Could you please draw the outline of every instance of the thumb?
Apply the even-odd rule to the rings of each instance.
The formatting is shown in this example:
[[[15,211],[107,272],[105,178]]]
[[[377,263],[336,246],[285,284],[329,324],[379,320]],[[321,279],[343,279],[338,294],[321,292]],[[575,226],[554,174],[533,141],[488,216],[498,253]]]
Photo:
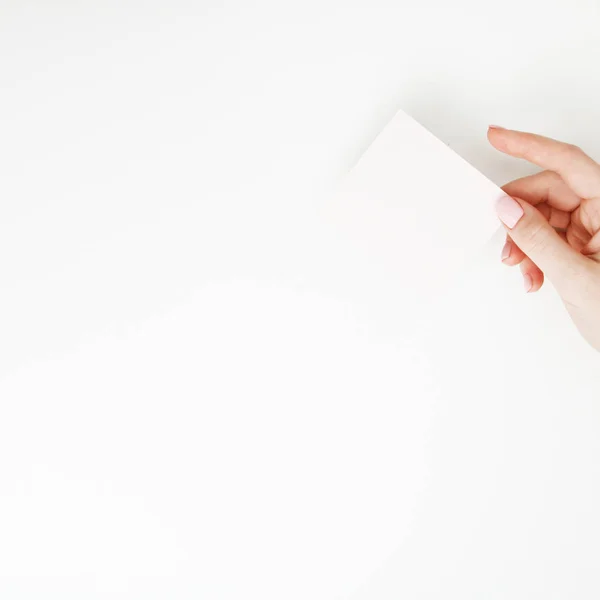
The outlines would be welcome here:
[[[558,234],[538,209],[523,200],[504,195],[496,202],[496,211],[499,218],[504,225],[510,232],[510,236],[518,247],[545,273],[559,291],[573,288],[579,282],[579,278],[586,266],[586,258],[576,251]]]

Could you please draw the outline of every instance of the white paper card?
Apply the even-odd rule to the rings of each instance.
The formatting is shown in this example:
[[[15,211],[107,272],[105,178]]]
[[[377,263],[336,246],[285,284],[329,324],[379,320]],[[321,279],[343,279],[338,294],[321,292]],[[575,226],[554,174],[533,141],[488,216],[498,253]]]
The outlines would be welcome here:
[[[339,235],[338,242],[344,244],[348,253],[361,257],[365,271],[355,275],[380,282],[397,307],[413,312],[439,296],[472,255],[490,239],[499,226],[494,211],[494,202],[504,192],[413,119],[402,111],[397,113],[342,182],[332,208],[331,218]]]

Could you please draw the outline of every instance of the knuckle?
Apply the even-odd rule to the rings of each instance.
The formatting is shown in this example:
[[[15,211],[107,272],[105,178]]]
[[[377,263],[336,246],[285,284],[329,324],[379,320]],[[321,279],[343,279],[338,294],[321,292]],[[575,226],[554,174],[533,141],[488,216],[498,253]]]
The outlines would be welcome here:
[[[562,162],[566,163],[570,163],[578,161],[584,155],[583,151],[579,146],[572,144],[564,143],[559,153],[559,157]]]
[[[547,228],[541,223],[536,222],[532,223],[524,223],[523,234],[522,233],[523,245],[527,248],[526,252],[531,254],[542,253],[546,250],[549,240],[549,234]]]
[[[582,149],[578,146],[574,144],[568,144],[567,143],[566,148],[567,153],[573,156],[578,156],[582,154],[584,154],[583,153]]]

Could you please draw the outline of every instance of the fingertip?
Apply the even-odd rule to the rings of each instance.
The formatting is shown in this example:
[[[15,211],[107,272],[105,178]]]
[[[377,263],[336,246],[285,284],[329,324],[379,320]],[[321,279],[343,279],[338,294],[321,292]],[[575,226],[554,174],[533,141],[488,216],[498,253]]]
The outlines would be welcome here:
[[[495,206],[496,213],[501,222],[510,230],[514,229],[524,215],[523,201],[514,197],[507,195],[503,195],[497,199]]]
[[[529,294],[538,292],[542,287],[544,283],[544,273],[528,258],[521,263],[521,271],[523,279],[523,284],[525,292]]]
[[[519,266],[524,259],[525,258],[523,254],[519,252],[513,251],[510,257],[501,261],[505,265],[510,267]]]
[[[501,262],[505,265],[511,267],[519,265],[525,258],[524,254],[508,236],[506,242],[501,252]]]
[[[493,125],[488,126],[487,136],[488,140],[491,144],[491,145],[500,150],[504,147],[503,140],[504,142],[505,135],[509,130],[505,129],[505,128]]]
[[[527,292],[529,294],[534,294],[540,291],[543,286],[544,281],[542,276],[541,280],[537,281],[536,283],[535,279],[532,285]]]
[[[504,262],[509,259],[511,254],[512,248],[512,244],[510,240],[511,239],[507,239],[502,249],[501,254],[501,261]]]

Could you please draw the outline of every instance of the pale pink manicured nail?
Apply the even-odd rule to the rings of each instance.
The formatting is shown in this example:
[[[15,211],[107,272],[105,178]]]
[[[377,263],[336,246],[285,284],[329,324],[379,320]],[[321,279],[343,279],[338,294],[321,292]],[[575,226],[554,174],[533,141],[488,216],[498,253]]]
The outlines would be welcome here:
[[[533,282],[532,277],[528,274],[524,274],[523,278],[524,280],[524,289],[528,294],[531,290],[533,286]]]
[[[510,257],[512,246],[511,242],[507,241],[504,246],[502,250],[501,256],[501,260],[503,261]]]
[[[514,228],[524,213],[523,209],[518,202],[509,196],[503,196],[496,201],[496,212],[500,220],[510,229]]]
[[[502,130],[505,129],[505,128],[498,125],[491,124],[490,126],[489,124],[489,128],[492,129]]]

